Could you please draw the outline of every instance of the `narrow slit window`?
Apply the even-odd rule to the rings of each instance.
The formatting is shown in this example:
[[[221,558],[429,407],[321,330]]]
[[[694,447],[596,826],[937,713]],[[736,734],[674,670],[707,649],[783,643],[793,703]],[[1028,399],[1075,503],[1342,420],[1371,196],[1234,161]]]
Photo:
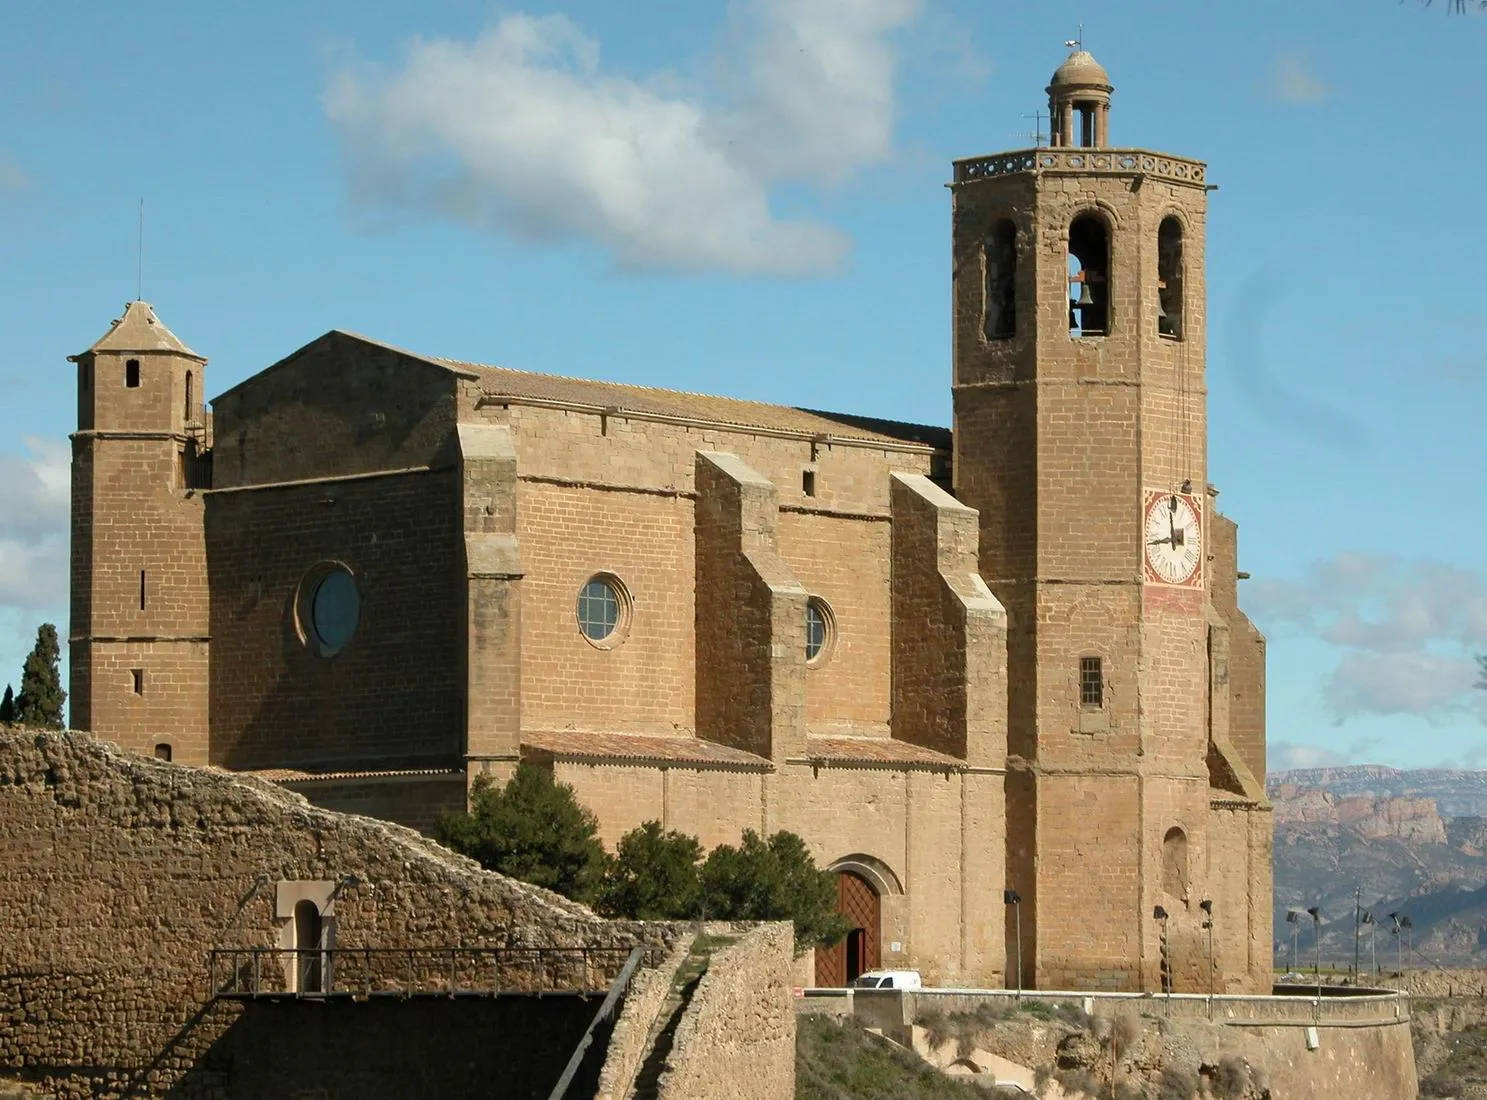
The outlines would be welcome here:
[[[802,473],[802,492],[805,497],[815,497],[816,493],[816,476],[815,471],[805,469]]]
[[[136,668],[131,670],[132,693],[136,695],[142,695],[144,684],[144,669]]]
[[[139,609],[142,611],[146,609],[147,582],[145,570],[141,570],[139,576],[139,589],[138,593]]]
[[[985,275],[984,334],[988,341],[1006,339],[1016,335],[1016,276],[1017,250],[1015,225],[1008,219],[1000,219],[992,228],[983,241],[983,259]]]
[[[1173,339],[1183,339],[1183,235],[1181,222],[1174,216],[1168,216],[1160,224],[1158,236],[1158,330],[1160,335]]]
[[[194,373],[188,371],[185,376],[184,418],[189,424],[194,418]]]
[[[131,359],[126,362],[125,379],[126,388],[138,388],[141,384],[140,379],[141,375],[140,368],[140,362],[136,359]]]
[[[82,389],[87,390],[91,388],[92,382],[92,367],[91,363],[83,363],[80,367],[80,384]]]
[[[1103,706],[1103,666],[1101,657],[1083,657],[1080,666],[1080,700],[1082,706],[1096,708]]]

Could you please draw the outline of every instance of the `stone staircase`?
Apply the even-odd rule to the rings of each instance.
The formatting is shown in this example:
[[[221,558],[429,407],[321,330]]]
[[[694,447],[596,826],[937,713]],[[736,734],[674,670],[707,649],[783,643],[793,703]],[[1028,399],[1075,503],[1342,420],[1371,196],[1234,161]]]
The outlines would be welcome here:
[[[714,952],[736,942],[737,937],[699,935],[693,942],[687,955],[673,975],[667,997],[657,1015],[646,1044],[647,1053],[636,1076],[635,1084],[631,1096],[632,1100],[657,1100],[661,1081],[674,1040],[675,1032],[685,1013]]]

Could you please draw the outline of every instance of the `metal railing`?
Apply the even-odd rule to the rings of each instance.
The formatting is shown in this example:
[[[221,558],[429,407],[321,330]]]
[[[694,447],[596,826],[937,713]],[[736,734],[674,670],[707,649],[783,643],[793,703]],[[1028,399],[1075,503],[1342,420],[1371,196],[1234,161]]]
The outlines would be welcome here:
[[[619,974],[611,985],[606,998],[589,1024],[572,1054],[560,1078],[549,1095],[549,1100],[564,1100],[575,1079],[585,1068],[586,1061],[591,1072],[596,1068],[591,1065],[596,1055],[601,1058],[607,1046],[608,1034],[612,1029],[620,1004],[626,994],[644,953],[640,947],[631,952]],[[594,1040],[602,1030],[605,1043],[594,1048]]]
[[[409,947],[335,947],[315,949],[252,947],[212,948],[209,957],[209,987],[214,998],[347,998],[485,995],[565,991],[597,994],[611,986],[635,950],[645,959],[653,952],[631,947],[518,947],[486,948],[455,946]]]

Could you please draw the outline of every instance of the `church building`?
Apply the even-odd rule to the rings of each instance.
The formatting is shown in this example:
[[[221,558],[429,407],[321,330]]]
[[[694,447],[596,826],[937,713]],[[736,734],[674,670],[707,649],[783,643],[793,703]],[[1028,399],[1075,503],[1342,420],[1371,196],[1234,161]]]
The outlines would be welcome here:
[[[952,183],[953,429],[452,361],[332,330],[205,404],[207,364],[139,300],[76,362],[79,430],[73,435],[71,725],[147,755],[259,774],[324,805],[428,828],[440,812],[463,807],[474,776],[506,777],[524,759],[552,769],[598,816],[607,845],[647,819],[695,835],[709,848],[750,830],[798,832],[837,881],[853,931],[841,946],[802,963],[802,980],[838,986],[869,967],[917,967],[931,984],[1079,989],[1270,992],[1272,814],[1265,798],[1264,641],[1237,606],[1236,525],[1219,513],[1206,470],[1205,165],[1109,142],[1111,85],[1104,69],[1079,49],[1053,74],[1049,145],[954,162]]]

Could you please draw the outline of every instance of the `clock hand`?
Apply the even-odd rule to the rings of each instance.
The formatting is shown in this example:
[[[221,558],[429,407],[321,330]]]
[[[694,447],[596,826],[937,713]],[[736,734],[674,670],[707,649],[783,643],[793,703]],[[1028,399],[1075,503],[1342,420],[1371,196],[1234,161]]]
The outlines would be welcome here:
[[[1149,540],[1148,545],[1175,545],[1171,536],[1165,538]]]

